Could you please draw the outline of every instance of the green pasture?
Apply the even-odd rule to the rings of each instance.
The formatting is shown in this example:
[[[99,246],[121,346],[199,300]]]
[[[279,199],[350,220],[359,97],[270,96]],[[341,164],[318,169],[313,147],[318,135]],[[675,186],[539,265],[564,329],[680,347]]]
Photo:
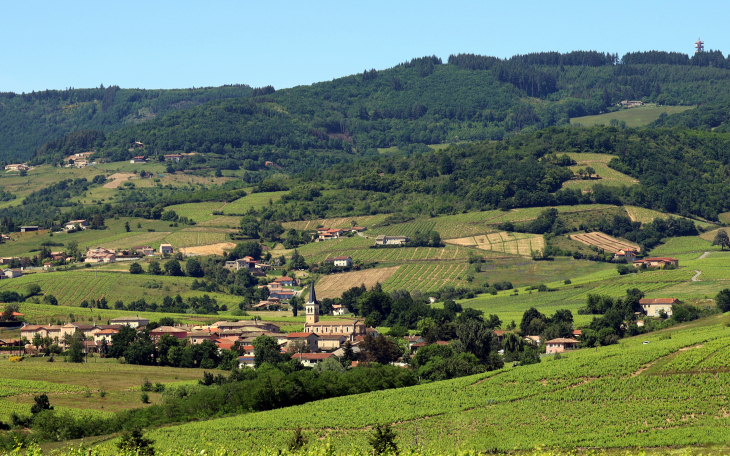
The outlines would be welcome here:
[[[671,114],[680,113],[693,108],[693,106],[657,106],[654,104],[646,104],[648,105],[632,108],[625,108],[615,112],[588,116],[571,118],[570,121],[573,125],[579,124],[587,127],[597,125],[610,125],[610,121],[613,119],[626,122],[627,127],[638,127],[646,125],[658,119],[662,113]]]

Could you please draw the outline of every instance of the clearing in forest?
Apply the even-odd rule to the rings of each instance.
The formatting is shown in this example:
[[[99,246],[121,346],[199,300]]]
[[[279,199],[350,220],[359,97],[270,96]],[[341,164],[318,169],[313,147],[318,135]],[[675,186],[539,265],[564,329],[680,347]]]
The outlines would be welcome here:
[[[489,250],[526,256],[530,256],[532,251],[540,250],[544,248],[544,239],[542,235],[538,235],[522,233],[499,232],[485,235],[472,236],[461,238],[445,240],[444,242],[461,246],[469,247],[475,247],[484,250]]]
[[[368,270],[329,275],[322,278],[316,283],[316,291],[318,298],[337,298],[341,297],[342,293],[353,287],[359,286],[363,284],[369,289],[379,283],[383,284],[387,280],[397,271],[400,266],[386,268],[368,269]]]
[[[633,249],[639,251],[640,249],[638,245],[630,243],[631,242],[616,239],[601,232],[590,232],[592,233],[587,233],[571,235],[570,238],[585,244],[595,246],[606,251],[615,252],[622,249]]]

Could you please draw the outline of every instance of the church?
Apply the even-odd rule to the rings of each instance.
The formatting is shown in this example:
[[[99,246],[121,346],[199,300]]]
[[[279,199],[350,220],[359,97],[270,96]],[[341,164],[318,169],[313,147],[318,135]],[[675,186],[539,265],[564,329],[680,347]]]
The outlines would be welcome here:
[[[319,304],[316,298],[315,286],[313,282],[310,289],[309,298],[305,305],[306,319],[304,328],[304,332],[309,333],[314,333],[320,336],[334,335],[335,336],[346,336],[350,341],[354,341],[356,336],[366,335],[366,327],[364,321],[360,320],[347,320],[319,321]]]

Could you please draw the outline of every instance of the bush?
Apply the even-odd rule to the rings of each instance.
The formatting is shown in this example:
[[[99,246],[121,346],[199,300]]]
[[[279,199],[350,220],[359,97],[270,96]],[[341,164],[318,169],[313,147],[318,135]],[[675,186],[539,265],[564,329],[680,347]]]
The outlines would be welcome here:
[[[144,272],[142,266],[138,263],[136,262],[131,264],[129,270],[130,274],[140,274]]]
[[[122,452],[132,453],[141,456],[153,456],[155,453],[154,449],[152,445],[155,442],[150,439],[144,437],[142,431],[138,428],[136,428],[130,432],[123,434],[117,446]]]
[[[144,404],[149,404],[149,397],[148,393],[144,392],[141,395],[141,402]]]
[[[373,447],[373,454],[378,455],[387,453],[398,454],[399,452],[397,445],[395,442],[396,434],[388,423],[383,425],[376,425],[373,430],[372,434],[368,438],[368,443]]]

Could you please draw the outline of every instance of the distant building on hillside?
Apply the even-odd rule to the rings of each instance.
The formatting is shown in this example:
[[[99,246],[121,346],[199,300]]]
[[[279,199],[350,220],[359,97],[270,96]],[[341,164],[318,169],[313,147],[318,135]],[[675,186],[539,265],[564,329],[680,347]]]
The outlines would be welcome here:
[[[130,163],[135,164],[142,164],[146,163],[145,157],[141,156],[137,156],[130,160]]]
[[[648,316],[659,316],[661,310],[668,316],[672,316],[672,306],[681,302],[675,298],[644,298],[639,301],[644,313]]]
[[[376,238],[376,245],[405,245],[410,239],[405,236],[394,236],[378,235]]]

